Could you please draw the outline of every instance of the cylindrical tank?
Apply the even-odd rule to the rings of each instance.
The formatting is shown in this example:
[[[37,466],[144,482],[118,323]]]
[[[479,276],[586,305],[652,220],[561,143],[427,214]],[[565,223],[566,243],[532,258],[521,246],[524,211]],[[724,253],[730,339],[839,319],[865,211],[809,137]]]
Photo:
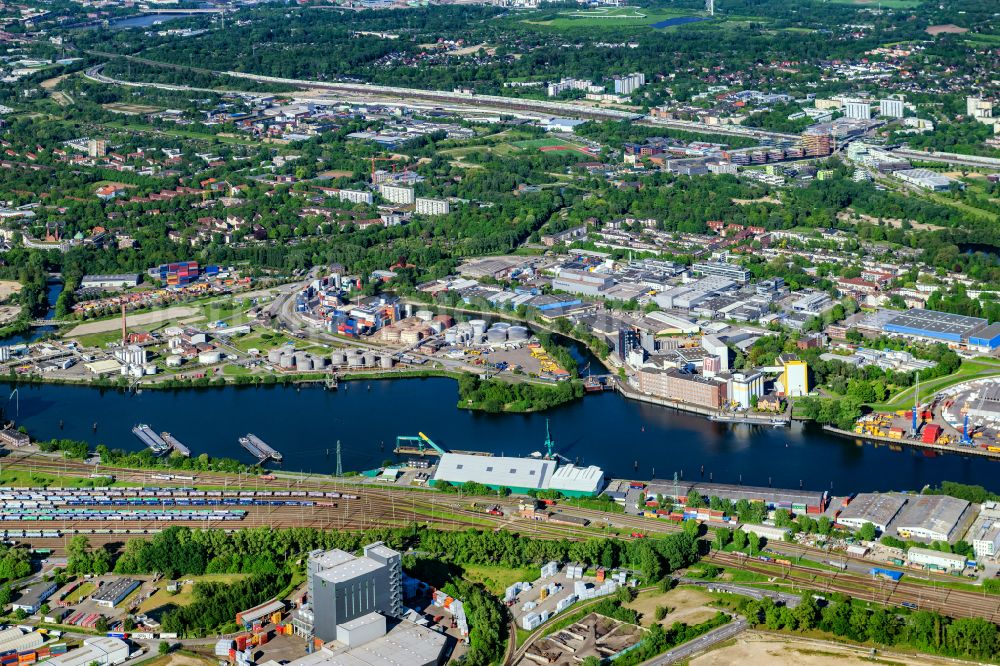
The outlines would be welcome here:
[[[441,333],[444,329],[444,324],[439,321],[431,321],[428,325],[432,331],[436,334]]]
[[[350,367],[358,367],[362,366],[363,362],[363,356],[358,354],[350,354],[347,358],[347,365]]]
[[[507,331],[504,329],[491,328],[487,333],[487,340],[491,343],[499,343],[506,342],[507,338]]]
[[[511,324],[504,322],[497,322],[491,325],[490,329],[499,329],[506,330],[510,328]]]
[[[329,365],[330,361],[326,357],[320,356],[312,356],[313,369],[325,369]]]
[[[149,375],[155,375],[158,370],[157,366],[153,364],[148,364],[143,366],[143,370],[144,374]]]
[[[404,309],[406,318],[407,317],[412,317],[413,315],[413,305],[409,303],[406,303]]]
[[[422,336],[419,330],[415,329],[408,329],[401,332],[401,342],[405,344],[411,344],[421,341]]]
[[[183,363],[183,358],[179,355],[175,354],[167,357],[166,362],[167,367],[172,368],[176,368],[180,367]]]
[[[368,353],[364,353],[359,356],[361,366],[366,367],[372,365],[374,356]]]
[[[444,341],[449,344],[454,344],[457,339],[457,334],[454,329],[450,329],[444,333]]]
[[[303,355],[296,358],[296,369],[300,371],[311,371],[313,368],[313,362],[311,357],[307,355]]]
[[[473,319],[468,322],[472,328],[473,335],[478,336],[482,335],[486,331],[487,325],[485,320],[481,319]]]
[[[284,353],[281,357],[279,363],[280,368],[285,369],[293,369],[295,366],[295,358],[293,354],[289,353]]]
[[[529,330],[523,326],[516,325],[510,327],[507,331],[508,340],[513,341],[526,341],[529,337]]]
[[[401,338],[401,331],[397,328],[392,327],[383,329],[383,340],[388,343],[398,343]]]
[[[269,351],[267,357],[269,363],[274,364],[279,364],[282,354],[282,350],[279,348],[274,348]]]
[[[340,351],[334,351],[331,355],[331,362],[333,365],[340,366],[346,364],[347,360],[347,356],[344,352]]]
[[[433,313],[429,310],[418,310],[415,314],[416,317],[421,320],[426,322],[431,321],[433,317]]]
[[[212,364],[219,363],[222,359],[222,353],[217,351],[208,351],[204,352],[201,352],[198,357],[199,363],[204,364]]]
[[[144,376],[144,370],[142,366],[137,365],[129,366],[129,374],[134,377],[138,378]]]
[[[391,369],[394,364],[394,359],[390,355],[381,356],[380,363],[381,368],[386,369]]]

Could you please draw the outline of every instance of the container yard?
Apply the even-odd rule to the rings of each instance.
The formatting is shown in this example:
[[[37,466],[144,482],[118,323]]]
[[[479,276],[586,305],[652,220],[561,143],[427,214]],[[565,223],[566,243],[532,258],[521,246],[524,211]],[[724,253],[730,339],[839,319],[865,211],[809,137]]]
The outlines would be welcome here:
[[[282,460],[282,455],[258,437],[252,433],[248,433],[244,436],[239,438],[239,442],[241,446],[257,458],[261,463],[269,459],[279,462]]]

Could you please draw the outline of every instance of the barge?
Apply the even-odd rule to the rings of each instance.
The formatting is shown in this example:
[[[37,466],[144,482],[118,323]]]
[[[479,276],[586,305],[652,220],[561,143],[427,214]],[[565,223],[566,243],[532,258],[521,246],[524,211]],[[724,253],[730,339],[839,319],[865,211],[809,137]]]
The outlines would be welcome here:
[[[190,456],[191,452],[189,448],[174,437],[168,432],[162,432],[161,436],[164,442],[177,453],[188,458]]]
[[[239,442],[241,446],[255,456],[261,462],[270,459],[279,462],[283,459],[283,456],[269,445],[252,433],[248,433],[244,436],[239,438]]]
[[[171,449],[170,445],[165,442],[161,436],[157,434],[146,424],[140,424],[133,427],[132,432],[149,448],[157,455],[162,455]]]

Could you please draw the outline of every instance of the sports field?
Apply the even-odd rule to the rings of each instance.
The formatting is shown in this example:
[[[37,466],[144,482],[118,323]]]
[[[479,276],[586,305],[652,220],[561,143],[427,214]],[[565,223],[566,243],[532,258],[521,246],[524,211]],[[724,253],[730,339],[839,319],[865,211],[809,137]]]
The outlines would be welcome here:
[[[525,23],[559,29],[598,28],[610,28],[633,27],[645,29],[650,28],[656,23],[691,15],[690,10],[651,9],[638,7],[619,7],[613,8],[575,9],[559,11],[556,18],[551,18],[551,11],[532,15],[536,18],[529,17],[521,20]]]
[[[510,143],[516,148],[523,150],[537,150],[543,152],[561,151],[568,150],[576,151],[589,156],[595,155],[582,146],[559,139],[547,138],[534,139],[521,141]]]

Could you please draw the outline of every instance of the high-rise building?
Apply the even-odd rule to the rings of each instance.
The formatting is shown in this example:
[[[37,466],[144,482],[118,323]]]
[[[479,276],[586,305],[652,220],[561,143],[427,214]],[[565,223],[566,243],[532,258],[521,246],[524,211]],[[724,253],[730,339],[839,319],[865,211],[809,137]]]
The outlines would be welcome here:
[[[365,546],[363,557],[358,557],[339,549],[327,551],[318,550],[310,553],[307,560],[307,602],[293,615],[292,624],[298,634],[327,641],[337,640],[338,626],[374,612],[399,618],[403,614],[401,557],[398,552],[387,547],[381,541]]]
[[[107,147],[105,139],[90,139],[87,144],[88,152],[88,156],[94,158],[105,157],[107,153]]]
[[[855,119],[867,120],[871,119],[871,106],[867,101],[861,100],[845,100],[844,107],[845,117]]]
[[[806,361],[800,360],[795,354],[785,353],[778,356],[777,362],[784,368],[779,380],[784,390],[784,395],[788,397],[800,397],[808,394],[808,366]]]
[[[993,102],[979,97],[969,96],[967,99],[967,115],[976,119],[985,119],[993,117]]]
[[[380,192],[383,198],[392,203],[403,205],[413,204],[415,199],[413,188],[399,186],[385,183],[380,186]]]
[[[629,95],[641,86],[645,84],[645,75],[642,73],[634,73],[624,76],[617,76],[613,77],[615,94]]]
[[[889,98],[880,100],[879,105],[879,115],[888,118],[902,118],[905,113],[905,108],[903,100],[899,99],[893,99]]]
[[[447,215],[450,211],[450,206],[448,201],[444,200],[428,198],[415,198],[415,211],[417,214],[430,215]]]
[[[833,144],[833,137],[828,133],[812,132],[803,132],[801,142],[804,156],[809,157],[824,157],[832,154]]]
[[[356,203],[373,204],[373,196],[371,192],[360,190],[341,189],[337,193],[338,198],[342,201]]]

